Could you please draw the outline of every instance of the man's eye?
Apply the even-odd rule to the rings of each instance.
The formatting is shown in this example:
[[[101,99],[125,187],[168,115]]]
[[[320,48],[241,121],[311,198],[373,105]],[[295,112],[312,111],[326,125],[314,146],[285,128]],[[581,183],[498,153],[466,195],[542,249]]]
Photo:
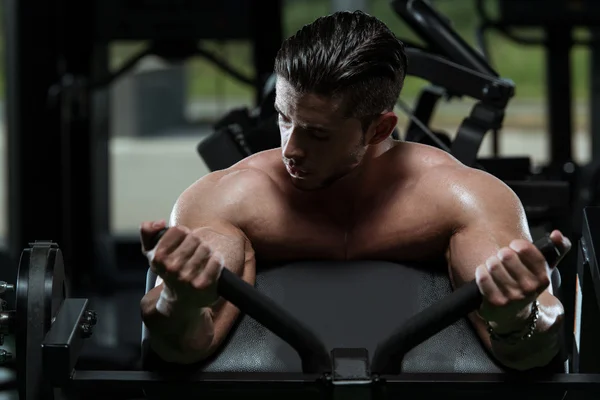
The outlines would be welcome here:
[[[322,141],[326,141],[329,140],[329,136],[321,132],[311,132],[311,135],[314,139]]]
[[[284,123],[288,123],[290,122],[286,117],[281,114],[279,114],[279,121]]]

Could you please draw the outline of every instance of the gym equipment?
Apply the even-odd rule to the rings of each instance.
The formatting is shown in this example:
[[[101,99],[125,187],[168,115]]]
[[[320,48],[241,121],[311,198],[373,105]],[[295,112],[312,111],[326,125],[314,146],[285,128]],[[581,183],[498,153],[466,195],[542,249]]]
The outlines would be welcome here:
[[[7,306],[7,301],[5,300],[6,294],[14,291],[14,286],[3,281],[0,281],[0,346],[4,345],[5,335],[13,330],[14,318],[14,311],[12,311]],[[13,357],[12,353],[4,349],[0,349],[0,367],[12,361]]]
[[[77,260],[88,258],[87,262],[68,272],[75,292],[96,289],[87,283],[105,279],[109,288],[111,274],[116,275],[121,271],[113,267],[118,261],[109,258],[115,238],[110,237],[109,220],[109,145],[110,97],[106,86],[115,78],[110,69],[111,43],[122,40],[133,40],[150,43],[150,48],[166,57],[199,56],[217,61],[213,54],[206,52],[206,47],[189,46],[190,42],[195,45],[202,41],[238,39],[251,40],[253,75],[237,74],[237,78],[254,82],[257,88],[261,86],[266,75],[272,72],[273,61],[282,39],[282,1],[240,0],[218,3],[162,0],[138,1],[98,0],[83,2],[69,0],[27,1],[9,0],[4,3],[6,40],[7,108],[6,114],[9,175],[9,217],[10,257],[16,261],[31,238],[52,237],[61,244],[66,266],[75,265]],[[23,206],[28,200],[39,196],[40,190],[45,192],[45,205],[53,212]],[[24,73],[26,65],[35,65],[36,70],[48,72],[34,74]],[[33,37],[30,33],[37,30],[54,34]],[[38,174],[38,165],[45,165],[45,174]],[[269,29],[264,29],[264,20],[269,21]],[[73,204],[79,205],[76,214]],[[229,73],[237,71],[229,66]],[[81,181],[79,174],[88,178]],[[32,113],[41,118],[31,118]],[[134,57],[126,66],[135,62]]]
[[[570,53],[574,46],[585,46],[591,49],[591,96],[590,113],[592,120],[592,151],[595,159],[600,149],[600,141],[596,140],[600,126],[596,115],[600,102],[598,97],[596,77],[599,65],[597,31],[600,24],[600,4],[592,0],[571,1],[567,0],[527,0],[523,1],[497,0],[493,1],[477,0],[477,8],[481,22],[477,32],[482,50],[487,53],[485,34],[488,30],[493,30],[517,44],[541,46],[546,50],[546,82],[548,98],[548,137],[550,145],[550,162],[546,169],[547,173],[568,178],[572,173],[573,156],[572,145],[573,122]],[[541,28],[544,34],[536,37],[516,33],[513,28]],[[577,28],[589,28],[591,33],[590,37],[585,39],[576,38],[573,31]],[[486,10],[488,3],[497,6],[498,13],[493,19]]]
[[[14,329],[17,336],[25,334],[27,366],[22,359],[23,353],[17,352],[20,399],[35,400],[66,398],[85,392],[85,398],[116,397],[120,391],[133,392],[132,388],[144,388],[147,397],[189,395],[191,390],[209,396],[232,396],[249,392],[269,398],[302,398],[316,394],[323,398],[343,398],[350,390],[354,396],[359,392],[366,398],[393,398],[432,391],[459,392],[460,398],[490,390],[506,396],[505,390],[514,390],[513,384],[518,384],[520,391],[532,390],[556,393],[574,389],[600,393],[600,374],[591,374],[585,369],[594,358],[592,352],[580,366],[578,374],[554,374],[556,370],[517,374],[503,373],[478,346],[474,334],[455,326],[450,328],[449,336],[429,339],[429,349],[438,348],[433,357],[418,349],[418,345],[480,306],[481,296],[473,282],[449,294],[447,276],[445,287],[436,277],[448,272],[444,269],[422,273],[423,269],[406,269],[405,280],[394,279],[401,266],[392,263],[364,262],[345,266],[341,263],[305,263],[304,267],[288,269],[284,275],[276,267],[266,272],[256,290],[228,270],[223,270],[218,287],[220,294],[233,303],[246,315],[243,319],[250,328],[245,339],[251,346],[235,347],[236,335],[227,340],[223,350],[212,362],[214,368],[218,362],[230,371],[196,371],[190,366],[168,366],[168,370],[144,371],[82,371],[74,368],[84,340],[92,331],[96,316],[87,306],[87,300],[68,298],[65,288],[61,253],[56,244],[48,241],[33,242],[23,253],[16,286],[17,305],[27,304],[26,310],[19,306],[14,314]],[[309,301],[298,282],[306,280],[306,273],[311,272],[321,279],[330,276],[340,277],[340,267],[361,284],[345,288],[329,285],[329,290],[340,290],[350,294],[348,301],[352,312],[357,309],[351,302],[361,303],[360,287],[385,284],[397,292],[404,290],[430,304],[422,312],[410,305],[402,328],[398,329],[396,318],[387,318],[389,336],[382,338],[371,332],[370,338],[378,339],[371,363],[368,350],[360,347],[361,335],[368,331],[368,323],[353,330],[341,329],[350,344],[347,348],[336,348],[329,352],[323,338],[316,335],[304,320],[313,314],[311,303],[305,303],[302,319],[293,315],[276,300],[300,295]],[[582,269],[596,268],[589,279],[583,279],[582,305],[597,302],[593,288],[599,281],[592,245],[598,243],[597,232],[590,228],[583,247],[588,255]],[[288,354],[270,354],[263,327],[267,328],[290,346]],[[441,355],[449,352],[462,353],[466,365],[435,365]],[[578,359],[583,362],[588,346],[592,346],[587,322],[581,328]],[[559,256],[551,242],[547,238],[536,243],[550,262]],[[238,369],[226,358],[236,354],[247,362]],[[296,371],[285,372],[290,355],[296,353]],[[396,303],[388,304],[389,310],[381,310],[388,316],[392,310],[402,314]],[[372,312],[364,318],[376,320],[382,316]],[[295,283],[297,293],[287,292],[290,282]],[[595,319],[596,315],[582,313],[582,318]],[[387,301],[384,290],[379,290],[380,299]],[[409,373],[397,374],[401,364]],[[336,329],[336,322],[329,319],[329,328]],[[343,320],[343,309],[333,310]],[[596,222],[600,222],[600,210],[595,210]],[[35,318],[29,310],[37,310],[39,318]],[[411,373],[410,370],[424,370],[428,373]],[[319,302],[314,308],[331,306]],[[459,369],[474,373],[452,373]],[[369,274],[359,273],[370,267]],[[51,308],[62,301],[58,310]],[[424,292],[418,293],[419,287],[425,287]],[[367,278],[383,273],[379,278]],[[590,216],[586,221],[593,227]],[[484,373],[475,373],[483,367]]]
[[[49,329],[52,322],[67,295],[64,268],[57,246],[49,242],[41,241],[34,244],[22,254],[22,265],[19,269],[16,290],[15,333],[17,360],[17,370],[20,397],[24,399],[45,397],[47,392],[52,389],[44,384],[42,368],[42,349],[40,345]]]
[[[573,346],[574,372],[585,371],[600,373],[600,357],[595,356],[600,350],[600,344],[597,340],[600,334],[600,320],[596,313],[600,312],[600,265],[599,261],[600,251],[600,207],[585,207],[583,214],[582,233],[577,250],[578,261],[577,265],[576,296],[575,309],[576,321],[574,333],[575,337]],[[585,327],[581,324],[585,321]]]
[[[480,101],[475,104],[469,117],[463,121],[452,144],[450,152],[466,165],[475,166],[476,157],[485,134],[491,130],[494,135],[494,150],[497,155],[497,133],[501,128],[507,101],[514,96],[514,85],[510,80],[500,78],[498,73],[492,68],[482,55],[465,42],[462,38],[451,26],[445,17],[435,10],[426,0],[392,0],[391,5],[394,10],[426,44],[428,52],[436,54],[479,75],[495,79],[499,81],[482,88],[480,93],[463,93],[461,88],[473,79],[455,81],[453,86],[449,86],[444,83],[424,88],[416,106],[420,121],[424,121],[428,124],[439,101],[443,98],[448,99],[466,95]],[[419,124],[412,120],[407,130],[406,140],[420,141],[425,137],[431,138],[431,134]],[[434,74],[441,74],[445,78],[441,70]],[[499,101],[491,102],[492,98]]]
[[[425,340],[477,308],[482,298],[474,281],[440,301],[434,301],[450,288],[432,287],[431,280],[440,279],[448,286],[447,272],[432,265],[424,268],[437,270],[437,274],[430,275],[425,272],[391,263],[371,262],[345,263],[296,263],[280,268],[268,268],[262,273],[259,269],[257,285],[259,292],[266,292],[267,296],[256,292],[250,285],[244,284],[228,270],[223,272],[217,287],[222,296],[241,306],[240,310],[289,344],[300,356],[300,365],[286,347],[277,344],[278,340],[245,319],[240,322],[225,346],[225,350],[201,369],[211,372],[225,372],[235,370],[305,372],[322,373],[329,369],[328,353],[325,349],[344,343],[344,347],[361,346],[378,342],[377,348],[363,349],[365,354],[374,353],[370,370],[376,373],[399,373],[405,354]],[[469,372],[501,371],[490,359],[477,351],[482,348],[467,329],[463,334],[470,338],[460,348],[461,355],[454,354],[446,359],[440,354],[426,356],[433,352],[431,346],[419,350],[404,362],[403,372],[441,372],[453,372],[456,368],[448,367],[458,362],[463,365],[457,369]],[[381,321],[381,315],[375,315],[369,320],[364,320],[369,308],[381,308],[385,314],[392,313],[388,304],[402,304],[403,310],[393,310],[394,318]],[[147,368],[154,369],[151,364],[160,364],[150,350],[148,331],[144,330],[143,349]],[[556,247],[546,238],[537,243],[549,261],[558,256]],[[326,305],[330,287],[336,287],[336,295],[344,301],[337,313]],[[421,287],[427,292],[425,302],[428,306],[423,312],[415,306],[422,294],[416,293]],[[377,337],[377,333],[393,331],[402,320],[401,328],[386,338]],[[149,272],[146,290],[153,288],[156,276]],[[351,300],[358,286],[361,291],[360,301],[353,305]],[[302,323],[286,315],[286,310],[293,310],[294,315],[301,315]],[[344,307],[352,311],[351,318],[340,316]],[[436,338],[439,344],[453,342],[444,336]],[[356,327],[355,316],[360,314],[363,328]],[[379,297],[385,292],[385,301],[373,302],[373,297]],[[338,315],[338,322],[329,322],[332,312]],[[310,331],[315,332],[328,346],[323,345]],[[171,370],[173,366],[163,364],[162,370]],[[247,335],[252,335],[252,343],[261,343],[249,345]],[[309,352],[315,355],[313,359],[306,359]],[[305,293],[311,293],[310,300],[306,299]],[[235,293],[246,291],[244,296]],[[447,354],[454,352],[446,347]],[[251,366],[259,359],[258,366]],[[292,326],[296,332],[289,332]]]

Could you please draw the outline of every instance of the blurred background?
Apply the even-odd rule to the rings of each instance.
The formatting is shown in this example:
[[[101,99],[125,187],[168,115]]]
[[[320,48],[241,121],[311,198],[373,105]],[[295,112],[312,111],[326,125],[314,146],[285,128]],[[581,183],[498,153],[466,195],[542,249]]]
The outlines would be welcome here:
[[[277,133],[272,121],[272,92],[269,88],[274,56],[282,40],[317,18],[338,10],[361,9],[381,19],[414,49],[425,48],[443,59],[423,58],[427,68],[411,70],[398,106],[398,138],[411,136],[429,144],[432,135],[450,146],[462,141],[475,153],[463,155],[466,164],[484,168],[508,183],[524,201],[535,237],[553,228],[560,228],[576,242],[581,231],[581,216],[584,205],[598,204],[600,138],[600,3],[595,0],[284,0],[224,0],[220,2],[181,0],[110,0],[81,2],[72,0],[6,0],[1,3],[0,80],[0,269],[9,281],[15,275],[21,250],[35,239],[52,239],[60,244],[74,292],[90,297],[100,316],[97,333],[82,358],[88,368],[133,368],[139,360],[139,301],[144,292],[146,261],[140,254],[136,231],[141,221],[167,218],[178,195],[197,179],[260,148],[245,134],[264,116],[265,132]],[[563,262],[563,286],[573,292],[576,251]],[[574,294],[568,291],[564,302],[569,314]]]
[[[206,59],[195,57],[175,66],[151,56],[142,60],[132,71],[121,77],[110,88],[112,114],[109,128],[110,208],[110,231],[120,235],[136,234],[140,221],[167,217],[178,194],[205,172],[205,167],[195,151],[199,136],[212,129],[212,124],[233,108],[253,105],[256,89],[238,81]],[[516,94],[508,106],[500,141],[501,155],[530,155],[536,164],[548,162],[546,103],[547,99],[545,50],[543,46],[523,46],[493,30],[486,35],[491,63],[502,76],[515,81]],[[592,157],[589,144],[590,50],[587,46],[576,46],[571,51],[574,122],[574,154],[577,161],[586,162]],[[435,7],[450,20],[453,26],[467,42],[477,47],[476,31],[481,22],[473,0],[433,0]],[[336,7],[335,0],[285,0],[282,9],[282,26],[285,38],[303,26]],[[204,40],[202,44],[247,76],[254,74],[251,40]],[[362,0],[353,3],[381,19],[402,38],[418,41],[414,34],[393,11],[387,0]],[[454,101],[440,108],[433,123],[438,128],[457,127],[472,105],[467,99]],[[109,62],[112,70],[116,70],[147,45],[146,41],[116,41],[110,44]],[[7,195],[7,149],[3,112],[0,136],[0,164],[4,173],[0,175],[0,215],[8,216]],[[424,82],[417,78],[408,78],[402,96],[409,104],[413,102]],[[0,238],[6,240],[8,233],[8,217],[0,219]],[[530,36],[542,36],[541,28],[521,28]],[[491,142],[488,136],[482,148],[482,155],[491,153]],[[0,81],[0,100],[6,101],[5,79]],[[588,28],[575,29],[576,37],[589,37]],[[488,1],[490,15],[497,11],[496,1]],[[0,73],[4,77],[6,65],[0,64]],[[0,40],[0,51],[5,50],[4,40]],[[268,21],[263,25],[269,29]]]

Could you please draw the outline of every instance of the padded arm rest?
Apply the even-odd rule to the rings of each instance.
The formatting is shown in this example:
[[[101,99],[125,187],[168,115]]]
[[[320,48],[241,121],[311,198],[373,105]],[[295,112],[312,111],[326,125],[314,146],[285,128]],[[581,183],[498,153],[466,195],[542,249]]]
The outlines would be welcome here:
[[[366,348],[371,358],[377,344],[412,315],[448,295],[452,290],[445,265],[437,264],[416,266],[374,261],[356,262],[300,262],[258,270],[256,287],[306,323],[323,341],[329,349],[344,347]],[[301,372],[301,364],[297,353],[286,343],[247,316],[241,316],[220,351],[211,359],[193,368],[216,372],[238,371],[255,372]],[[502,372],[503,368],[486,352],[470,323],[465,318],[437,334],[412,350],[405,356],[402,366],[403,372]],[[144,329],[143,338],[145,369],[175,368],[152,355],[148,345],[148,332]],[[149,271],[147,289],[153,288],[156,277]]]

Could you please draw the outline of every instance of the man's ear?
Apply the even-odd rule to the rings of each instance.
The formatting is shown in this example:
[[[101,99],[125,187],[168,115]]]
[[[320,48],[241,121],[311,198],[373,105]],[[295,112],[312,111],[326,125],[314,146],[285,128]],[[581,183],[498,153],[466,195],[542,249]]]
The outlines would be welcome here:
[[[383,141],[389,137],[397,125],[398,118],[393,111],[392,111],[381,114],[373,123],[370,128],[373,132],[370,139],[368,143],[370,145],[375,145]]]

